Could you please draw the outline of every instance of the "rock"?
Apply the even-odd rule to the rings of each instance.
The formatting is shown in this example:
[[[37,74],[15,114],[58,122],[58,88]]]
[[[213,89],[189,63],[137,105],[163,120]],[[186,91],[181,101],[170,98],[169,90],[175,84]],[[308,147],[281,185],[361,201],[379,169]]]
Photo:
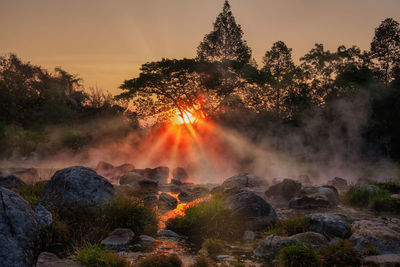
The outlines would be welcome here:
[[[135,236],[133,231],[129,229],[125,228],[117,228],[114,230],[103,240],[101,242],[102,245],[113,246],[123,246],[128,244],[133,240],[134,236]]]
[[[6,188],[10,190],[15,190],[17,189],[21,186],[25,185],[25,184],[21,179],[14,175],[9,175],[5,176],[0,176],[0,186]]]
[[[36,265],[36,267],[82,267],[84,266],[72,260],[68,259],[59,259],[55,254],[48,252],[41,252],[39,256]]]
[[[361,220],[357,221],[352,224],[352,234],[349,240],[353,243],[356,249],[362,254],[363,254],[365,250],[371,247],[376,248],[380,254],[400,254],[400,219],[390,218],[392,219],[381,219]]]
[[[141,235],[139,238],[140,240],[140,244],[143,248],[148,249],[154,247],[156,240],[153,238],[149,236],[145,235]]]
[[[178,186],[183,184],[180,180],[173,178],[171,180],[171,184],[175,185],[179,185]]]
[[[246,230],[243,235],[243,239],[249,241],[251,241],[255,239],[255,233],[253,231],[247,230]]]
[[[330,237],[335,237],[346,238],[351,235],[351,229],[349,225],[346,221],[344,215],[324,214],[313,214],[305,217],[306,222],[309,226],[310,231],[316,232],[324,235]]]
[[[365,185],[360,186],[361,189],[370,191],[371,192],[375,193],[381,190],[380,189],[378,186],[374,185],[367,184]]]
[[[97,173],[116,183],[120,178],[122,176],[128,173],[133,170],[134,170],[134,166],[132,164],[128,164],[128,163],[120,165],[116,167],[109,163],[102,161],[100,161],[95,169]]]
[[[99,174],[106,175],[113,172],[115,167],[111,164],[104,161],[100,161],[97,165],[95,169]]]
[[[184,168],[180,167],[175,167],[177,168],[173,169],[172,174],[173,178],[178,180],[184,182],[188,180],[189,176],[187,172]]]
[[[157,236],[162,237],[169,237],[178,238],[179,236],[178,234],[170,230],[160,230],[157,234]]]
[[[289,179],[284,179],[284,180],[276,184],[271,186],[265,193],[265,195],[269,200],[281,202],[282,200],[283,202],[288,201],[294,197],[300,192],[301,188],[301,182]]]
[[[254,189],[252,188],[260,187],[265,188],[264,192],[268,185],[267,181],[262,178],[256,176],[251,174],[246,173],[242,173],[235,176],[231,177],[227,179],[219,186],[215,188],[211,191],[212,194],[217,193],[222,193],[232,195],[238,193],[241,189],[245,188],[249,188]]]
[[[37,252],[40,240],[39,236],[40,232],[39,225],[35,213],[26,201],[22,199],[19,195],[5,188],[0,187],[0,266],[33,266],[36,252]]]
[[[384,254],[386,255],[368,256],[363,258],[363,261],[364,265],[368,266],[372,265],[385,266],[400,266],[400,254]]]
[[[275,211],[264,199],[257,195],[253,192],[249,190],[243,189],[236,194],[228,198],[227,203],[227,207],[232,211],[233,215],[239,219],[249,230],[254,230],[261,229],[277,221],[277,216]]]
[[[320,187],[305,187],[300,191],[298,196],[293,198],[289,203],[290,208],[299,209],[305,209],[326,208],[331,208],[337,206],[338,202],[339,202],[337,190],[331,187],[327,186],[322,186]]]
[[[279,253],[281,249],[288,245],[302,243],[307,244],[311,244],[315,248],[323,248],[327,246],[328,242],[326,238],[322,235],[317,233],[310,232],[306,232],[287,237],[280,236],[274,235],[270,235],[260,242],[256,249],[252,252],[255,256],[264,258],[272,260],[276,258]]]
[[[183,202],[190,202],[200,198],[208,196],[210,192],[208,188],[204,186],[199,185],[195,186],[193,186],[190,184],[185,183],[183,187],[181,187],[182,189],[179,195],[178,194],[178,199]]]
[[[141,180],[145,178],[141,175],[135,172],[130,172],[120,177],[119,183],[120,185],[124,185],[128,184],[131,185],[135,185]]]
[[[328,182],[328,184],[329,184],[341,190],[346,189],[348,184],[346,180],[342,178],[338,177],[334,177],[333,179]]]
[[[33,207],[33,211],[34,211],[38,222],[41,230],[51,225],[52,221],[52,215],[45,207],[40,204],[37,204],[37,205]]]
[[[321,234],[313,232],[303,232],[305,233],[301,233],[294,235],[290,236],[290,239],[298,241],[298,243],[304,243],[312,245],[315,249],[323,248],[327,247],[328,243],[328,240]]]
[[[160,206],[164,208],[173,209],[177,207],[178,202],[176,198],[164,192],[160,194],[159,199],[159,206]]]
[[[181,192],[180,192],[178,196],[179,201],[184,202],[190,202],[194,200],[195,198],[194,194],[193,194],[190,192],[186,190],[185,190]]]
[[[103,177],[99,175],[94,171],[88,168],[79,166],[74,166],[57,171],[52,177],[45,189],[40,201],[45,207],[54,206],[62,208],[66,207],[70,208],[85,207],[99,207],[109,202],[114,195],[115,191],[111,183],[110,183]]]
[[[392,194],[391,197],[393,198],[400,199],[400,194]]]
[[[168,179],[169,175],[169,168],[164,166],[160,166],[155,168],[154,169],[157,174],[158,174],[159,178],[159,183],[163,184],[167,184]]]
[[[135,166],[131,164],[127,163],[120,165],[115,168],[122,174],[126,174],[134,170],[135,168]]]
[[[142,189],[156,189],[158,185],[158,182],[154,180],[146,178],[145,178],[143,179],[142,179],[137,182],[138,184],[141,188]]]

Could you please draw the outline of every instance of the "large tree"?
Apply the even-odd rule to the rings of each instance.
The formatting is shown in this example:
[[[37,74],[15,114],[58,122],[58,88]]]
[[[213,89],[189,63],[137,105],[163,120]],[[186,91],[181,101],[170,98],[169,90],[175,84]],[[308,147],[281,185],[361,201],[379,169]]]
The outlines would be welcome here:
[[[379,27],[375,29],[375,34],[372,42],[371,43],[371,53],[372,57],[378,61],[378,68],[381,73],[386,84],[393,80],[394,76],[394,71],[399,67],[400,63],[400,28],[398,22],[391,18],[387,18],[381,23]]]
[[[222,12],[218,15],[214,25],[213,31],[206,35],[198,47],[197,51],[197,55],[200,60],[211,61],[211,62],[216,61],[232,60],[244,63],[249,63],[251,58],[251,50],[248,46],[245,40],[243,40],[243,32],[240,25],[237,24],[233,15],[232,16],[231,8],[228,1],[225,1]]]

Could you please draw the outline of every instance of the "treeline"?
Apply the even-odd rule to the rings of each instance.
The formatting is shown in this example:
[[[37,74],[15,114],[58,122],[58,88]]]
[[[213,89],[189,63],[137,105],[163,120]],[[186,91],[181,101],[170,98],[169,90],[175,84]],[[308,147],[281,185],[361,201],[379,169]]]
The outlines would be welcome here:
[[[400,159],[399,119],[400,111],[400,28],[398,22],[390,18],[386,19],[375,30],[375,34],[369,51],[362,51],[356,46],[349,47],[341,46],[335,51],[326,50],[322,44],[317,44],[295,64],[292,57],[292,50],[282,41],[275,42],[270,50],[266,51],[262,66],[257,66],[251,54],[251,49],[243,38],[242,28],[236,22],[227,0],[222,11],[217,17],[212,31],[204,37],[197,50],[197,57],[193,59],[165,59],[144,64],[138,77],[125,81],[121,88],[124,92],[116,98],[131,100],[140,119],[155,117],[162,121],[178,114],[192,113],[199,117],[210,117],[229,127],[235,128],[256,139],[262,134],[276,139],[276,147],[280,149],[285,146],[291,146],[290,137],[294,135],[303,146],[308,148],[308,153],[319,152],[323,147],[338,150],[344,148],[343,155],[353,152],[376,157],[384,156]]]

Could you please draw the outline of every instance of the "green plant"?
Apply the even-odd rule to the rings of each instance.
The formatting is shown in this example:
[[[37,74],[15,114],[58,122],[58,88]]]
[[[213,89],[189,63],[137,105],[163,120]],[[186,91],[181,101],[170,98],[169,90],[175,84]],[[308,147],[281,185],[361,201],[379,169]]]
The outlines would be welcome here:
[[[293,244],[285,247],[281,249],[278,256],[278,260],[281,266],[288,267],[301,267],[318,266],[319,262],[319,257],[315,250],[310,246],[302,244]]]
[[[179,257],[178,257],[174,255],[151,255],[153,256],[148,256],[139,261],[138,267],[178,267],[182,266],[182,262]]]
[[[392,194],[396,194],[400,193],[400,184],[394,181],[388,181],[384,182],[370,182],[369,184],[378,186],[381,190],[383,190],[387,191]]]
[[[206,238],[217,238],[221,239],[228,238],[234,238],[240,236],[244,230],[240,227],[240,223],[235,220],[230,210],[226,206],[226,200],[222,197],[213,197],[212,199],[197,203],[191,206],[185,210],[185,216],[171,219],[166,222],[168,228],[178,233],[189,236],[199,245]]]
[[[97,244],[88,244],[83,247],[79,248],[76,252],[74,257],[77,261],[86,266],[95,267],[121,267],[130,266],[127,260],[116,253],[112,251]]]
[[[307,232],[309,228],[309,226],[307,222],[304,217],[300,216],[292,218],[282,221],[280,221],[274,225],[269,228],[266,233],[268,235],[273,234],[281,236],[289,236],[300,233]]]
[[[366,256],[375,256],[380,254],[378,250],[379,249],[377,249],[373,246],[371,245],[369,246],[365,249],[363,254]]]
[[[17,190],[17,193],[31,205],[36,205],[39,201],[43,193],[48,182],[49,181],[41,181],[39,182],[21,185]]]
[[[208,258],[204,256],[199,256],[195,258],[195,263],[190,266],[191,267],[212,267],[214,265],[212,261]]]
[[[204,248],[212,258],[219,254],[223,252],[224,248],[222,241],[214,238],[208,238],[204,240],[202,244],[202,248]]]
[[[379,196],[372,198],[369,204],[369,207],[377,211],[383,211],[395,213],[400,213],[400,199],[394,198],[388,195],[381,195],[383,196]]]
[[[351,242],[347,240],[342,240],[330,246],[324,250],[321,251],[321,256],[323,260],[324,266],[361,266],[361,259],[360,255]]]

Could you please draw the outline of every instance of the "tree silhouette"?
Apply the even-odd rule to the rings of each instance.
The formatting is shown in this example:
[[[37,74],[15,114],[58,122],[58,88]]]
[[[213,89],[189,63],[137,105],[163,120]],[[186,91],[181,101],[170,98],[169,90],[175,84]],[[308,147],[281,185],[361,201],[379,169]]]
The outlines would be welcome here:
[[[232,60],[244,63],[249,63],[251,56],[251,50],[248,46],[245,40],[242,39],[243,33],[241,26],[237,24],[233,15],[232,16],[231,8],[228,1],[225,1],[222,12],[217,17],[215,22],[213,31],[206,35],[198,47],[197,51],[197,55],[200,60],[211,61],[211,62],[216,61]]]
[[[372,42],[371,43],[371,53],[372,57],[378,61],[379,69],[382,72],[385,83],[388,84],[394,77],[393,71],[398,67],[400,60],[400,28],[398,22],[391,18],[387,18],[381,23],[379,27],[375,29],[375,34]]]

